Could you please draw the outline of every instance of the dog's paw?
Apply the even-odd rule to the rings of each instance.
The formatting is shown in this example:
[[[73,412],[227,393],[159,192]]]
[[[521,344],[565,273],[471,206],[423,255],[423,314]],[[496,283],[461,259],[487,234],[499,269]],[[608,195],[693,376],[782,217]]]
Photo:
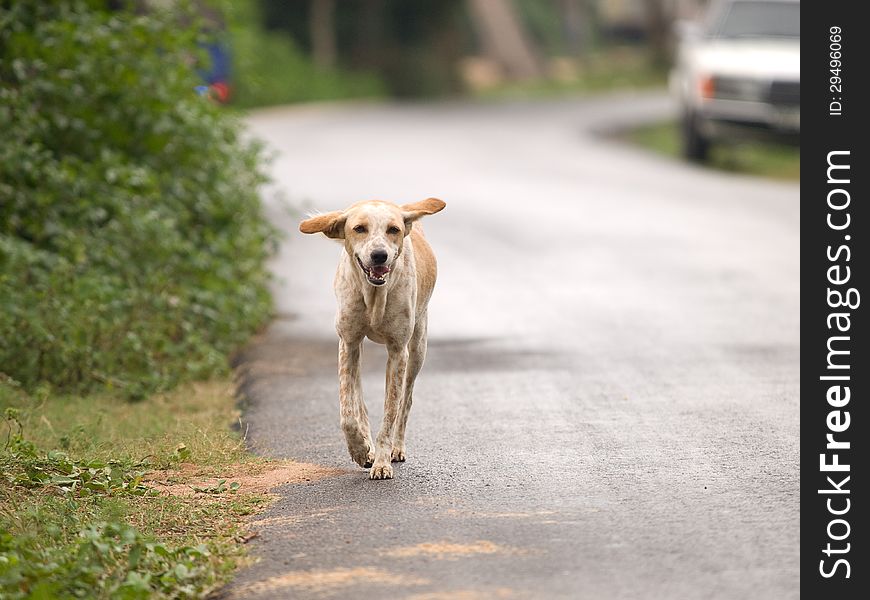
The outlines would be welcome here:
[[[350,447],[348,448],[352,459],[360,466],[364,468],[371,468],[374,462],[374,451],[371,444],[365,443],[366,444]]]
[[[403,447],[393,447],[391,454],[391,462],[405,462],[406,458],[405,451]]]
[[[391,464],[387,464],[379,465],[379,464],[372,467],[370,471],[369,476],[371,480],[393,479],[393,470]]]

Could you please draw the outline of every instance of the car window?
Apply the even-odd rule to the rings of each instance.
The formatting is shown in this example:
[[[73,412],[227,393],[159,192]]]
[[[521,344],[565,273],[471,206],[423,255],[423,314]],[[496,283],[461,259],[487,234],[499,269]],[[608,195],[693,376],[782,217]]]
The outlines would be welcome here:
[[[711,37],[719,38],[768,37],[779,37],[800,38],[800,4],[796,2],[749,2],[739,1],[731,3],[724,10],[720,18],[715,20],[710,32]]]

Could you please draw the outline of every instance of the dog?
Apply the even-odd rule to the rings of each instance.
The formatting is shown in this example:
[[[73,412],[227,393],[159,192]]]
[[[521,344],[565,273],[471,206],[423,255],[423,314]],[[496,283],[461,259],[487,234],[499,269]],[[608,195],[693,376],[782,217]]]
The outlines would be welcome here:
[[[338,306],[335,324],[339,339],[339,391],[341,423],[351,458],[362,467],[370,469],[369,476],[371,480],[393,479],[392,462],[406,461],[405,436],[408,415],[411,407],[415,380],[423,364],[427,348],[427,308],[436,281],[437,267],[433,252],[426,240],[418,220],[441,211],[447,204],[435,197],[414,203],[399,205],[383,201],[367,201],[356,203],[345,210],[312,216],[299,224],[300,232],[307,234],[321,233],[343,243],[344,248],[334,281]],[[362,395],[360,367],[361,345],[365,337],[386,347],[388,352],[383,422],[376,440],[372,441],[367,410]]]

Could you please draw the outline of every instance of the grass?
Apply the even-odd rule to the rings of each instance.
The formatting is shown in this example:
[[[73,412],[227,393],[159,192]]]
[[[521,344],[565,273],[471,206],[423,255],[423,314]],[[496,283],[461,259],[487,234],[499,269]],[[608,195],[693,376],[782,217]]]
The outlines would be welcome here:
[[[800,151],[799,147],[773,143],[747,141],[737,144],[717,144],[712,147],[707,165],[712,168],[730,172],[754,175],[783,180],[800,181]],[[643,147],[668,156],[681,157],[681,146],[678,125],[672,121],[639,128],[625,134],[629,140]]]
[[[538,98],[590,94],[618,90],[662,88],[667,84],[667,68],[653,66],[645,54],[633,48],[615,48],[598,53],[581,62],[562,63],[567,67],[566,71],[541,80],[522,82],[506,82],[474,92],[475,96],[482,99]]]
[[[25,437],[37,446],[45,448],[61,448],[72,456],[86,456],[98,459],[144,460],[164,468],[178,461],[178,444],[185,444],[190,460],[200,465],[225,465],[250,458],[244,447],[243,440],[229,428],[240,416],[233,397],[233,384],[226,379],[185,385],[169,393],[157,394],[142,402],[131,402],[112,394],[83,396],[67,395],[54,395],[48,392],[38,392],[32,396],[17,395]],[[10,403],[10,394],[7,387],[5,402],[0,399],[0,406]]]
[[[0,463],[0,598],[55,598],[78,597],[112,598],[201,597],[226,582],[236,567],[246,562],[243,542],[247,534],[242,516],[254,513],[269,501],[265,494],[240,487],[227,475],[227,483],[182,496],[158,492],[151,482],[157,478],[177,483],[191,483],[211,475],[253,473],[269,468],[268,463],[245,452],[243,438],[229,428],[238,418],[231,381],[221,380],[183,386],[135,404],[109,395],[57,396],[43,389],[29,396],[10,382],[0,382],[0,408],[6,411],[6,431],[0,441],[3,445]]]

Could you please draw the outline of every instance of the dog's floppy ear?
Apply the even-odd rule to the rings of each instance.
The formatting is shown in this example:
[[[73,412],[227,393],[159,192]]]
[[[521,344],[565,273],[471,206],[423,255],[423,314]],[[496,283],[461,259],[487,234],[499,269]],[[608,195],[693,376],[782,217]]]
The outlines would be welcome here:
[[[337,239],[344,239],[344,227],[346,219],[346,214],[342,211],[333,211],[333,212],[312,216],[300,223],[299,228],[301,232],[307,234],[322,233],[330,238]]]
[[[426,198],[428,199],[413,203],[402,205],[401,208],[407,234],[410,230],[413,222],[426,215],[434,214],[445,208],[446,203],[439,199],[435,198]]]

